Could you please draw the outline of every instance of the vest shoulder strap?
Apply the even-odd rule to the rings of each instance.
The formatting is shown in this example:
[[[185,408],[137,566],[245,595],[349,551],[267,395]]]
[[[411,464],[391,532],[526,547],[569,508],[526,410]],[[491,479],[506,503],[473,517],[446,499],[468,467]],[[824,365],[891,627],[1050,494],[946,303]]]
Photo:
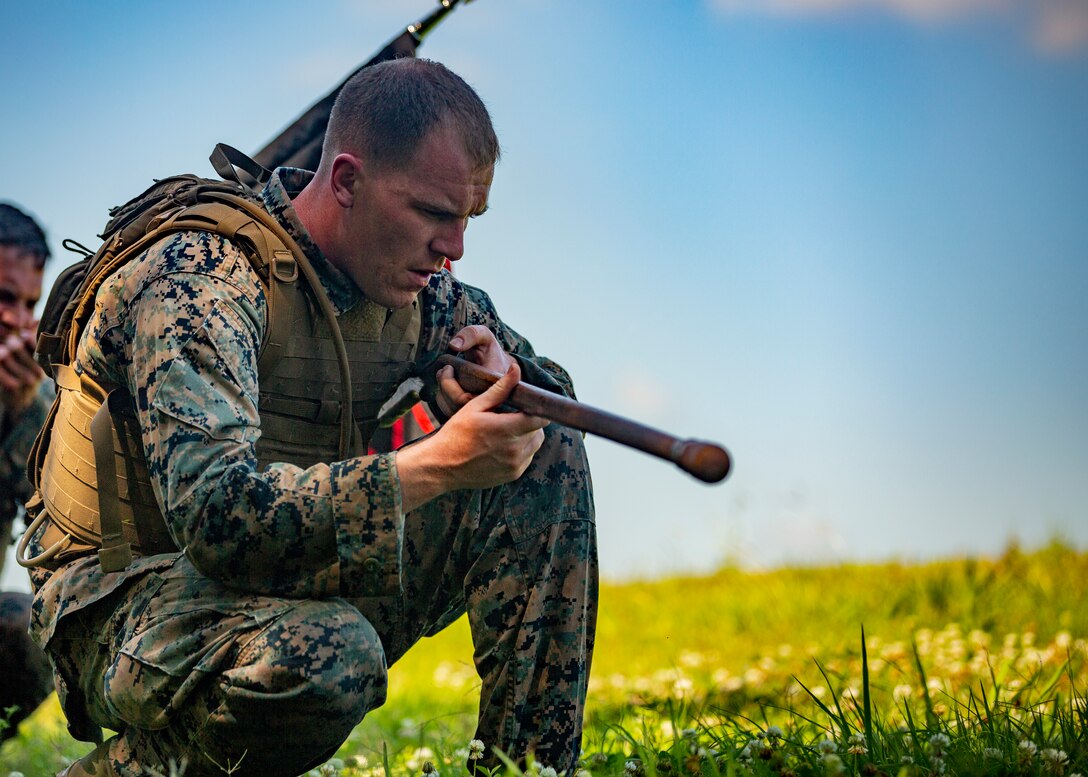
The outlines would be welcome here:
[[[158,229],[158,234],[192,230],[212,232],[240,245],[260,279],[265,292],[267,304],[267,323],[261,344],[258,369],[260,375],[271,374],[282,355],[294,324],[301,316],[301,307],[307,304],[300,286],[299,259],[267,222],[271,217],[260,207],[244,210],[220,200],[200,202],[179,211]]]

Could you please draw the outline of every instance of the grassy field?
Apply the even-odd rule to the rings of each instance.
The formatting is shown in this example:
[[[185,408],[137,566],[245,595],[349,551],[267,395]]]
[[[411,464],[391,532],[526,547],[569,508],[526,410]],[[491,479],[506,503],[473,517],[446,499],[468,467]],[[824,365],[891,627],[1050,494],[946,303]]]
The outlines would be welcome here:
[[[671,777],[678,775],[1063,775],[1088,774],[1088,554],[1058,544],[1027,554],[1012,547],[998,559],[965,559],[926,564],[855,565],[759,572],[725,569],[709,577],[604,586],[584,745],[584,770],[592,775]],[[391,670],[389,703],[364,721],[332,761],[313,774],[374,775],[467,774],[465,762],[475,717],[475,678],[464,620],[437,637],[425,641]],[[54,699],[21,725],[19,735],[0,750],[0,777],[16,771],[30,777],[48,775],[89,748],[68,738]],[[546,764],[535,769],[550,777]]]

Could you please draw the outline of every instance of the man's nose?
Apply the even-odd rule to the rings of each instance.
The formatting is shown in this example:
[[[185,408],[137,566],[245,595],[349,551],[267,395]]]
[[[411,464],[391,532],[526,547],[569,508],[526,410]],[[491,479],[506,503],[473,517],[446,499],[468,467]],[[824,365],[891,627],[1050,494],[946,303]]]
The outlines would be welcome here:
[[[466,220],[458,220],[448,225],[436,238],[432,244],[432,250],[451,261],[458,261],[464,254],[464,234],[466,226]]]

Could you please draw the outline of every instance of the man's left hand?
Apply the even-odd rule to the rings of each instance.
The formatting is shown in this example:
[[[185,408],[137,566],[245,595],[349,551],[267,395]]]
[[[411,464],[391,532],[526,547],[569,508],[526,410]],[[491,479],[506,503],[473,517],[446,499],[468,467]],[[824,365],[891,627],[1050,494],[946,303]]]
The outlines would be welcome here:
[[[477,364],[499,375],[505,374],[514,359],[502,347],[491,330],[482,325],[471,325],[460,330],[450,341],[450,350],[467,360]],[[438,370],[436,400],[440,411],[449,418],[476,395],[467,391],[457,382],[453,368],[446,366]]]

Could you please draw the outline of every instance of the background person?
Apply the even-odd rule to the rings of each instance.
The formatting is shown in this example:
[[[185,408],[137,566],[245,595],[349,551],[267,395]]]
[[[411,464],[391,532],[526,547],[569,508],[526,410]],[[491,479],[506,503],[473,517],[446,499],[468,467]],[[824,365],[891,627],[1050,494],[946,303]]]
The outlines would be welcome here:
[[[37,323],[33,313],[42,291],[43,268],[50,254],[42,228],[31,217],[13,205],[0,202],[0,413],[0,547],[0,569],[2,573],[16,518],[22,513],[22,506],[32,493],[25,469],[27,456],[53,399],[52,386],[33,359]],[[15,735],[17,723],[33,712],[52,689],[47,658],[27,635],[31,596],[20,592],[0,592],[0,666],[0,720],[5,709],[17,708],[0,729],[0,741]]]

